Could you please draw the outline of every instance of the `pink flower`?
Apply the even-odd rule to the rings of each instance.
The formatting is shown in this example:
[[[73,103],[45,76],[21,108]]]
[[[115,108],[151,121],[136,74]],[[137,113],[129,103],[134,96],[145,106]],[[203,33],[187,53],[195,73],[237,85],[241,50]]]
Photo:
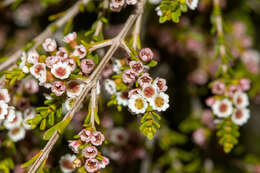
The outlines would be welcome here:
[[[215,98],[214,97],[210,97],[206,99],[206,105],[210,107],[212,107],[213,106],[215,102]]]
[[[85,158],[89,159],[93,159],[97,156],[98,152],[97,148],[93,146],[89,146],[85,147],[82,151],[82,155],[83,154]]]
[[[94,61],[91,59],[86,59],[82,60],[80,65],[82,72],[86,75],[87,75],[92,72],[93,68],[94,70],[95,65]]]
[[[60,81],[56,81],[54,82],[53,82],[51,90],[56,96],[60,96],[65,92],[66,88],[64,82]]]
[[[72,55],[80,58],[81,59],[85,57],[87,53],[87,52],[86,48],[82,45],[79,45],[75,46],[75,48],[72,54]]]
[[[86,159],[85,167],[87,171],[87,172],[92,173],[98,171],[100,169],[99,162],[98,160],[94,159],[88,159],[87,161]]]
[[[152,60],[153,59],[153,55],[154,55],[150,48],[144,48],[140,50],[139,55],[140,59],[145,62],[148,62]]]
[[[65,62],[71,69],[71,71],[74,71],[75,70],[77,65],[76,64],[75,60],[71,58],[67,58],[69,59],[64,60],[64,64]]]
[[[87,142],[87,143],[91,141],[92,136],[93,136],[91,131],[84,129],[78,134],[80,137],[81,141],[86,142]]]
[[[144,67],[141,61],[130,61],[129,66],[130,64],[130,68],[131,68],[133,73],[137,76],[142,72],[144,71]]]
[[[74,33],[70,33],[65,36],[63,40],[65,43],[70,43],[76,40],[77,36],[76,32],[72,32]]]
[[[52,68],[54,64],[56,64],[62,60],[57,56],[50,56],[48,57],[47,57],[45,61],[46,65],[48,68]]]
[[[141,90],[138,88],[134,89],[133,89],[128,92],[128,95],[129,99],[132,95],[136,95],[141,93]]]
[[[38,63],[39,59],[39,55],[37,51],[36,50],[32,50],[28,52],[28,54],[27,61],[31,64],[33,64]]]
[[[59,63],[53,65],[52,69],[51,67],[51,72],[56,78],[61,79],[65,79],[69,77],[71,72],[71,67],[69,66],[65,63],[63,63],[59,62]]]
[[[219,95],[223,94],[225,90],[225,84],[223,82],[219,81],[215,81],[214,83],[213,81],[212,89],[212,93]]]
[[[73,80],[67,83],[67,93],[68,97],[74,98],[75,97],[79,96],[82,90],[83,90],[84,84],[83,84],[76,80]]]
[[[31,78],[32,79],[27,79],[24,83],[24,89],[25,89],[27,93],[33,94],[38,92],[39,91],[39,87],[38,83],[35,79]]]
[[[122,74],[122,79],[124,83],[133,83],[135,80],[135,76],[132,70],[131,69],[127,69],[126,71],[125,69],[123,76]]]
[[[207,109],[203,111],[201,119],[201,122],[209,128],[213,130],[213,129],[217,128],[216,127],[214,123],[214,119],[212,113],[212,111],[208,109]]]
[[[56,56],[60,57],[61,61],[65,61],[68,57],[69,56],[67,51],[64,47],[60,47],[58,51],[56,52]]]
[[[168,88],[166,84],[166,80],[162,78],[156,78],[153,83],[156,87],[157,87],[158,91],[163,92],[167,90]]]
[[[56,41],[50,38],[47,38],[42,45],[45,51],[48,52],[52,52],[56,50],[57,46]]]
[[[121,9],[125,4],[125,0],[111,0],[110,5],[111,10],[113,11],[117,11],[117,12],[121,10]]]
[[[82,143],[78,140],[69,140],[71,141],[67,141],[69,142],[69,146],[72,150],[73,152],[78,153],[79,153],[79,147],[81,144]]]
[[[153,79],[150,77],[148,73],[143,73],[141,77],[139,77],[137,81],[138,81],[138,83],[142,86],[146,84],[151,84]]]
[[[243,91],[246,91],[250,89],[250,80],[246,78],[241,78],[243,79],[240,79],[239,83],[240,87]]]
[[[97,132],[94,132],[92,137],[91,138],[91,143],[96,146],[98,146],[102,144],[105,139],[104,135],[100,132],[96,131]]]
[[[188,80],[193,83],[200,85],[202,85],[206,84],[206,83],[208,79],[207,73],[203,70],[202,69],[198,69],[194,71],[188,76]]]
[[[110,162],[108,158],[104,156],[103,155],[102,160],[100,163],[100,168],[105,168]]]
[[[200,146],[204,146],[206,143],[206,135],[204,130],[202,129],[198,129],[194,131],[192,135],[193,142],[198,145]]]
[[[43,63],[37,63],[33,65],[30,69],[31,74],[36,78],[42,83],[46,82],[46,76],[47,72],[46,69],[46,65]]]
[[[107,78],[113,74],[113,68],[111,64],[107,64],[102,72],[102,76],[105,78]]]
[[[227,93],[226,94],[227,96],[232,98],[236,92],[241,90],[240,86],[236,85],[230,85],[227,89]]]

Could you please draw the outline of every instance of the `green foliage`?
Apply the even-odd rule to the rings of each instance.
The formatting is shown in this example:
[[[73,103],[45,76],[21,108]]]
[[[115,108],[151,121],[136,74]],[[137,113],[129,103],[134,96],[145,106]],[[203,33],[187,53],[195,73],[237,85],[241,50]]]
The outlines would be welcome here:
[[[167,21],[172,20],[173,22],[178,23],[182,12],[187,12],[188,9],[186,4],[185,1],[186,0],[163,0],[160,5],[160,10],[161,10],[163,15],[161,16],[160,17],[159,22],[162,23],[166,22]]]
[[[44,7],[48,7],[49,5],[53,5],[58,3],[61,1],[59,0],[41,0],[41,2]]]
[[[20,68],[15,68],[11,70],[4,71],[6,82],[7,80],[6,84],[7,82],[7,87],[11,87],[16,81],[19,81],[26,77],[27,75],[24,73],[23,72]]]
[[[0,161],[0,172],[6,173],[10,173],[11,171],[14,167],[14,163],[12,159],[11,158],[7,158],[5,159]]]
[[[202,127],[202,125],[199,119],[195,119],[194,117],[190,117],[180,123],[179,128],[181,131],[182,132],[186,133],[190,133],[197,129]]]
[[[158,122],[161,118],[157,113],[153,112],[150,110],[146,112],[143,116],[141,120],[141,124],[140,128],[139,128],[142,133],[150,140],[153,139],[154,136],[157,131],[160,127],[160,124]]]
[[[222,145],[225,152],[228,153],[231,151],[238,142],[238,138],[240,134],[239,133],[239,127],[230,120],[230,118],[226,118],[228,119],[223,119],[223,121],[218,124],[217,127],[217,135],[219,138],[219,144]]]

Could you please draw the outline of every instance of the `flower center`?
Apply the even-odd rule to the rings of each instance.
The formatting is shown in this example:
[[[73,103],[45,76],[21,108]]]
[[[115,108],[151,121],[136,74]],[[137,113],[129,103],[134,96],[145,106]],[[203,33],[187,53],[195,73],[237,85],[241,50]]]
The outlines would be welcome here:
[[[64,76],[66,73],[66,69],[62,67],[58,67],[56,70],[56,74],[59,76]]]
[[[138,109],[142,109],[144,106],[144,101],[140,98],[138,99],[136,99],[135,102],[135,107]]]
[[[226,112],[228,107],[225,103],[221,103],[219,107],[220,112],[222,112],[222,113]]]
[[[239,119],[243,117],[243,114],[241,110],[237,110],[235,114],[236,118]]]
[[[68,169],[73,169],[73,167],[72,163],[68,160],[64,160],[62,163],[63,167],[67,168]]]
[[[162,107],[163,106],[165,102],[163,98],[159,96],[155,98],[155,105],[158,107]]]
[[[154,88],[150,86],[151,87],[146,87],[143,92],[144,92],[145,97],[151,98],[155,93],[155,92]]]

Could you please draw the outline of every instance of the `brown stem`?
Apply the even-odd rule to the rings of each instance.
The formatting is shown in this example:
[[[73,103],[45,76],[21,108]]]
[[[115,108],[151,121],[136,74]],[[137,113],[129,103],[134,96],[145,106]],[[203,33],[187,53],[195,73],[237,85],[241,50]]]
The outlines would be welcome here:
[[[64,16],[59,19],[51,24],[39,35],[32,40],[32,41],[34,44],[32,48],[30,49],[35,49],[42,44],[42,43],[45,39],[49,37],[55,32],[53,29],[53,27],[57,28],[61,28],[64,24],[71,19],[72,19],[78,14],[80,10],[79,7],[82,2],[83,4],[83,0],[78,0],[72,7],[68,9]],[[5,70],[9,67],[16,63],[16,62],[20,57],[23,51],[21,48],[20,50],[18,50],[13,54],[4,62],[1,64],[0,65],[0,71]],[[87,0],[87,4],[89,1],[91,0]]]

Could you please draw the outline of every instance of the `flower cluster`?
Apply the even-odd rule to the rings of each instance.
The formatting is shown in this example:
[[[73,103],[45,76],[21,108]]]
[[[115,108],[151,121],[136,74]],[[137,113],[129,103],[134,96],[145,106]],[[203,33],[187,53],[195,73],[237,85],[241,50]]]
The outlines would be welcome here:
[[[206,100],[206,104],[211,107],[213,112],[216,117],[221,118],[226,118],[231,116],[232,122],[240,126],[245,124],[248,120],[250,116],[250,112],[248,108],[246,107],[250,104],[249,103],[248,95],[244,92],[250,89],[250,80],[249,80],[245,78],[239,80],[237,84],[235,84],[225,85],[225,83],[219,80],[213,82],[212,85],[212,93],[216,95],[212,97],[211,97]]]
[[[7,89],[0,89],[0,126],[3,122],[3,127],[4,125],[5,129],[9,130],[8,135],[11,140],[15,142],[17,142],[25,138],[26,130],[27,130],[31,129],[31,127],[27,122],[28,119],[34,118],[36,113],[34,108],[30,107],[24,110],[24,112],[18,111],[14,106],[10,106],[11,98]]]
[[[73,162],[73,166],[74,168],[79,167],[81,167],[83,162],[85,168],[89,173],[96,172],[101,169],[105,168],[109,163],[109,159],[104,156],[101,155],[101,154],[96,147],[102,145],[102,144],[105,139],[104,135],[101,132],[97,131],[93,131],[85,129],[81,130],[83,131],[80,131],[78,135],[79,135],[80,139],[76,140],[73,140],[69,141],[69,146],[78,156]]]
[[[120,12],[122,8],[126,6],[127,5],[135,5],[137,2],[137,0],[111,0],[110,3],[110,9],[115,12]]]
[[[19,66],[24,73],[29,73],[38,80],[40,85],[50,89],[57,96],[61,96],[66,94],[68,98],[65,104],[67,110],[71,109],[71,104],[74,98],[78,96],[83,88],[83,83],[78,79],[82,78],[86,78],[93,70],[95,66],[94,60],[90,58],[86,58],[87,54],[87,50],[85,46],[77,43],[77,34],[74,32],[69,34],[64,37],[63,41],[66,45],[63,47],[58,47],[56,41],[50,38],[47,38],[42,45],[43,49],[48,54],[44,55],[40,55],[36,50],[32,50],[26,53],[24,52],[21,58],[21,62]]]
[[[167,89],[166,80],[161,78],[153,79],[147,72],[150,65],[156,62],[153,60],[153,52],[148,48],[144,48],[139,51],[139,56],[137,59],[128,61],[126,60],[116,60],[113,66],[113,71],[119,74],[120,78],[114,80],[106,79],[105,82],[105,87],[106,91],[110,94],[114,94],[118,105],[127,106],[131,112],[137,114],[141,114],[145,113],[148,107],[152,107],[152,110],[160,112],[161,111],[165,111],[169,106],[169,96],[165,92]],[[126,85],[131,87],[126,89],[123,86],[123,89],[116,86],[121,86]]]

